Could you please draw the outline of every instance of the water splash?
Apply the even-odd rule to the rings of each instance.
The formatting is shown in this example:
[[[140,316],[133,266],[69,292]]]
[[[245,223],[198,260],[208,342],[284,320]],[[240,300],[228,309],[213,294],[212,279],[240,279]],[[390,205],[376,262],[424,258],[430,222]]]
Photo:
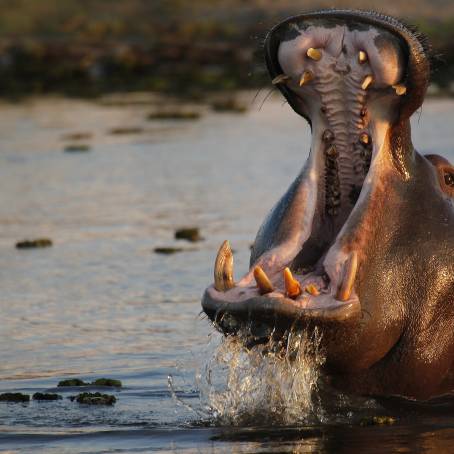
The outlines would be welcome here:
[[[217,339],[214,351],[196,376],[202,406],[219,424],[238,425],[276,424],[287,425],[306,423],[312,419],[319,409],[316,394],[320,368],[324,361],[320,346],[320,334],[316,331],[310,335],[303,330],[286,336],[284,343],[273,341],[246,349],[244,338],[237,336]]]

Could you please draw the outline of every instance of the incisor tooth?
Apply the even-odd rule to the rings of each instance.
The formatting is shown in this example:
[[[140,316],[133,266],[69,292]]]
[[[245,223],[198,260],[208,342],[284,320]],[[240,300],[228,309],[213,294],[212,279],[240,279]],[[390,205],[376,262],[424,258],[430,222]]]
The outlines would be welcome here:
[[[358,59],[360,63],[365,63],[368,59],[367,53],[366,52],[361,50],[358,55]]]
[[[344,273],[343,278],[337,292],[336,299],[340,301],[346,301],[350,299],[357,271],[358,263],[357,255],[356,251],[353,251],[350,256],[347,260],[344,266]]]
[[[287,81],[290,79],[290,76],[283,74],[281,74],[277,76],[272,80],[272,84],[275,85],[286,82]]]
[[[318,61],[321,59],[322,55],[322,54],[320,51],[320,50],[313,48],[309,48],[306,53],[308,57],[316,61]]]
[[[313,73],[310,71],[304,71],[304,72],[301,77],[299,83],[300,86],[302,86],[305,84],[306,84],[311,81],[314,77]]]
[[[373,81],[373,77],[371,75],[367,75],[364,80],[361,87],[364,90],[366,90]]]
[[[406,94],[407,88],[402,84],[397,84],[392,86],[398,96],[400,96]]]
[[[218,252],[215,263],[214,274],[214,285],[216,290],[225,292],[235,286],[233,278],[233,255],[229,243],[226,239],[222,244]]]
[[[274,289],[268,277],[264,271],[260,266],[256,266],[254,269],[253,273],[259,289],[259,293],[263,295],[272,292]]]
[[[301,293],[301,287],[298,281],[294,279],[290,270],[287,266],[283,272],[284,281],[285,287],[285,292],[287,296],[291,298],[295,298],[299,296]]]
[[[320,292],[317,287],[313,284],[310,284],[305,287],[305,291],[314,296],[316,296],[320,295]]]

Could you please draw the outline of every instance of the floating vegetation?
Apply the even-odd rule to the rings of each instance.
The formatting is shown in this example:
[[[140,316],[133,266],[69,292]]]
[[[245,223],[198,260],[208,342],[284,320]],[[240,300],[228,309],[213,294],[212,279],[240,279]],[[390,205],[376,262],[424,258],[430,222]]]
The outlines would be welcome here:
[[[200,118],[201,116],[200,112],[195,111],[177,110],[164,110],[162,111],[157,111],[149,114],[147,117],[148,120],[195,120]]]
[[[181,252],[185,251],[184,250],[183,248],[173,247],[156,247],[155,249],[154,247],[154,252],[158,254],[169,255]]]
[[[30,401],[30,397],[31,396],[20,393],[2,393],[4,394],[0,394],[0,402],[10,402],[17,403],[28,402]]]
[[[39,239],[29,240],[24,240],[16,243],[16,248],[19,249],[43,248],[49,247],[53,244],[51,240],[47,238],[37,238]]]
[[[60,381],[57,386],[60,387],[70,387],[87,386],[91,384],[78,378],[71,378],[73,379],[68,379]]]
[[[247,107],[239,102],[233,98],[227,98],[229,99],[224,99],[213,101],[211,105],[212,109],[217,112],[223,112],[244,113],[247,111]]]
[[[110,130],[109,133],[113,135],[122,135],[139,134],[144,132],[144,129],[140,127],[118,127]]]
[[[97,379],[91,383],[91,385],[96,386],[115,387],[122,387],[122,383],[120,380],[105,378],[99,378],[101,379]]]
[[[73,144],[66,146],[64,149],[64,151],[70,153],[83,152],[87,152],[91,150],[91,148],[89,145],[85,144]]]
[[[72,401],[76,400],[79,404],[94,405],[113,405],[117,400],[115,396],[106,394],[98,393],[100,392],[92,393],[85,392],[75,396],[71,396],[70,399]]]
[[[93,386],[117,387],[122,387],[122,382],[119,380],[107,378],[100,378],[95,380],[91,382],[86,382],[81,379],[77,378],[71,378],[73,379],[68,379],[60,381],[57,386],[60,387],[70,387]]]
[[[175,232],[175,239],[187,240],[187,241],[191,242],[195,242],[202,241],[203,239],[200,234],[199,228],[195,227],[185,227],[183,228],[177,229]]]
[[[33,400],[44,401],[48,401],[61,400],[62,398],[63,397],[59,395],[54,393],[45,393],[37,392],[33,394],[32,398]]]
[[[66,141],[88,140],[92,138],[93,134],[89,132],[75,132],[73,133],[69,133],[62,136],[62,139]]]

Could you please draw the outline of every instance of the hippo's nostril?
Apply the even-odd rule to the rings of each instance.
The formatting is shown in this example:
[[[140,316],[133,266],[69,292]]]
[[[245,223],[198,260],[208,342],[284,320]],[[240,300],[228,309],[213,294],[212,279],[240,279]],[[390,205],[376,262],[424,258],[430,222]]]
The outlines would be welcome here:
[[[304,71],[300,79],[299,84],[300,87],[306,84],[314,79],[314,76],[312,72],[310,71]]]
[[[313,60],[318,61],[322,58],[322,54],[320,50],[313,48],[309,48],[306,53],[307,57],[308,57]]]
[[[358,59],[359,63],[364,64],[368,59],[367,53],[366,52],[361,50],[360,52],[359,50]]]

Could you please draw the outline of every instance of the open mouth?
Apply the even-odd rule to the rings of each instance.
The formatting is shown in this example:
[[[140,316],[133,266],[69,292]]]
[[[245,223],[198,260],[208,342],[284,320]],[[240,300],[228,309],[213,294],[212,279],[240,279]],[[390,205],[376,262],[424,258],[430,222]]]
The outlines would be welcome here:
[[[342,322],[361,315],[359,284],[362,278],[362,265],[367,258],[362,247],[367,241],[367,223],[364,218],[371,204],[371,192],[378,175],[384,175],[387,162],[384,147],[390,128],[402,113],[412,81],[408,74],[409,49],[405,39],[382,19],[375,21],[363,14],[324,11],[288,19],[270,32],[265,45],[267,63],[274,85],[278,87],[292,108],[309,122],[312,132],[311,152],[303,169],[284,196],[273,209],[262,226],[253,245],[250,271],[235,283],[233,275],[233,256],[228,242],[223,243],[216,258],[213,285],[206,289],[202,303],[204,311],[225,332],[232,332],[246,323],[263,321],[272,325],[285,327],[310,320]]]

